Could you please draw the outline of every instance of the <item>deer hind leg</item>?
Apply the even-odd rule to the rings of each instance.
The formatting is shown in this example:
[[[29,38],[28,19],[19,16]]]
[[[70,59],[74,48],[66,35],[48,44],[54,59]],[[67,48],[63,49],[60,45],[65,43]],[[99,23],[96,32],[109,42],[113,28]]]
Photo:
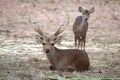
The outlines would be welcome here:
[[[61,60],[60,61],[56,66],[55,66],[57,70],[64,71],[66,71],[71,72],[75,70],[74,66],[70,65],[72,64],[68,62],[70,61],[63,59]]]
[[[71,67],[68,66],[68,67],[56,69],[59,71],[71,72],[75,71],[75,68]]]

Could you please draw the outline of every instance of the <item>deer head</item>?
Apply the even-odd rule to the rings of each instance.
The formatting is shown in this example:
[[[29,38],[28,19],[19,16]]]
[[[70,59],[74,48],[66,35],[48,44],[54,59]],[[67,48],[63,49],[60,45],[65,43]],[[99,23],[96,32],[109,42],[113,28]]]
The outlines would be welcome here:
[[[45,53],[52,53],[53,50],[54,50],[54,45],[60,41],[61,41],[62,38],[62,36],[59,36],[59,34],[63,32],[63,30],[61,30],[61,28],[58,29],[53,35],[48,35],[48,34],[44,33],[41,30],[39,30],[39,35],[34,36],[36,37],[37,43],[41,43],[43,45],[43,49]],[[39,28],[40,29],[40,28]]]
[[[69,17],[68,13],[66,13],[67,15],[68,20],[66,25],[64,26],[63,26],[59,27],[57,31],[52,35],[49,35],[47,34],[42,30],[41,29],[38,24],[38,26],[33,26],[33,24],[29,16],[29,21],[32,25],[32,26],[34,29],[39,35],[36,35],[35,37],[37,41],[37,43],[39,43],[43,45],[43,49],[45,53],[51,53],[54,49],[54,45],[60,41],[61,41],[62,37],[63,36],[58,36],[67,28],[65,26],[68,26],[69,22]]]
[[[94,7],[90,8],[89,10],[85,10],[81,7],[79,7],[79,12],[81,12],[83,16],[84,19],[87,20],[88,20],[90,14],[94,12]]]

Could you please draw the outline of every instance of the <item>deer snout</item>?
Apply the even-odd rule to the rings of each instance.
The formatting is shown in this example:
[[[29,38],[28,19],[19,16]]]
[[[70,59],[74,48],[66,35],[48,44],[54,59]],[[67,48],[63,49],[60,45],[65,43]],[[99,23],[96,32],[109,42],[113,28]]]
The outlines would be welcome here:
[[[50,51],[50,49],[45,49],[45,53],[49,53]]]
[[[44,52],[47,53],[51,53],[51,47],[48,45],[44,45],[43,48]]]
[[[88,19],[89,18],[85,18],[86,22]]]
[[[85,15],[84,14],[83,19],[87,21],[89,17],[89,15]]]
[[[88,20],[88,16],[86,16],[85,18],[86,22]]]

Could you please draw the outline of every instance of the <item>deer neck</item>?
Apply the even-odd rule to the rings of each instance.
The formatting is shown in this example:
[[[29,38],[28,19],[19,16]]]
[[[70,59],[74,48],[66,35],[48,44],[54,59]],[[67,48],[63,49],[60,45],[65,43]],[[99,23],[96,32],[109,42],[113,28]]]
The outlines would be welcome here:
[[[78,32],[81,31],[79,32],[83,32],[83,31],[85,28],[87,23],[88,23],[86,19],[85,20],[84,16],[82,16],[82,20],[80,24],[78,25],[81,26],[77,28]]]
[[[84,26],[87,22],[87,20],[83,17],[85,16],[82,16],[82,20],[80,26]]]
[[[59,49],[57,47],[53,46],[53,48],[51,52],[52,56],[56,56],[57,54],[58,52],[59,54]]]
[[[46,54],[47,56],[47,57],[52,65],[56,65],[57,64],[57,60],[56,57],[57,59],[57,54],[55,53],[57,53],[59,49],[54,46],[53,47],[50,53]]]

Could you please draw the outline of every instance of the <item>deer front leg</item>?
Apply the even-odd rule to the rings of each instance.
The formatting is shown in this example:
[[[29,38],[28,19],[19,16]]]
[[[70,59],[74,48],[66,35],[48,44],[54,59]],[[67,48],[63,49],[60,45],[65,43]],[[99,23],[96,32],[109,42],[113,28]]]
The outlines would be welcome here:
[[[70,65],[70,63],[69,64],[67,60],[64,60],[64,59],[62,60],[57,64],[56,69],[61,71],[68,71],[69,72],[75,71],[75,68],[72,65]],[[66,59],[66,58],[65,58]],[[69,61],[70,62],[70,61]]]
[[[86,39],[86,35],[84,35],[83,38],[83,45],[85,51],[85,47]]]
[[[54,70],[56,69],[53,65],[49,64],[45,65],[46,70],[47,69]]]
[[[75,38],[75,50],[77,46],[77,37],[76,34],[74,40]]]
[[[78,49],[79,49],[81,41],[81,37],[79,35],[78,40]]]

